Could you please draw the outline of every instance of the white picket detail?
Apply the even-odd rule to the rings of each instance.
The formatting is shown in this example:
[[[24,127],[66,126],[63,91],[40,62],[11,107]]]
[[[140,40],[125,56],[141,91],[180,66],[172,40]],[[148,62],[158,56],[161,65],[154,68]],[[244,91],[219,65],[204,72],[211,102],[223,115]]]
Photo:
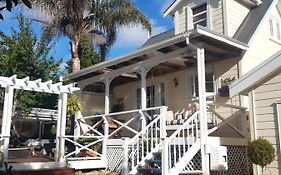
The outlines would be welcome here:
[[[126,162],[124,162],[123,173],[124,174],[137,174],[137,170],[138,166],[143,165],[145,164],[145,160],[147,160],[153,157],[153,153],[159,151],[161,142],[160,135],[160,124],[161,118],[165,118],[165,112],[167,109],[167,107],[161,107],[160,110],[160,115],[153,119],[153,121],[148,124],[143,130],[139,132],[136,136],[129,140],[125,146],[124,157],[126,157]]]
[[[165,144],[167,148],[161,151],[166,151],[161,155],[166,155],[165,157],[169,159],[167,163],[163,162],[168,160],[163,159],[162,160],[162,168],[167,170],[165,171],[170,173],[171,174],[177,174],[181,173],[183,169],[186,165],[194,156],[200,149],[200,129],[199,127],[200,125],[198,117],[199,117],[199,111],[197,111],[183,124],[166,140]]]

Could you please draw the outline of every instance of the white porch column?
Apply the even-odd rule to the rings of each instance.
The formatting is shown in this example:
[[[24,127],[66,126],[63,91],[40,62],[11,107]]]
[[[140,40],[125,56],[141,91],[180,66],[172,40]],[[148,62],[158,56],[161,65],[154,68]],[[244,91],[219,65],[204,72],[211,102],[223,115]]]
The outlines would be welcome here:
[[[204,49],[198,47],[197,52],[197,61],[198,77],[199,97],[199,106],[200,126],[201,146],[202,169],[204,175],[209,175],[209,156],[207,152],[206,153],[206,148],[208,137],[207,112],[206,94],[205,73],[205,54]]]
[[[2,127],[2,132],[1,132],[4,139],[4,144],[2,150],[3,148],[3,155],[4,161],[7,161],[8,159],[8,153],[10,134],[11,123],[13,104],[13,98],[14,88],[10,86],[7,86],[5,89],[4,106],[3,110]]]
[[[60,116],[58,119],[60,119],[59,131],[59,145],[58,158],[59,162],[65,162],[64,158],[65,148],[65,138],[64,140],[65,134],[66,124],[66,120],[67,110],[66,112],[67,106],[67,97],[68,97],[67,93],[62,93],[61,95],[60,93],[60,97],[61,105],[60,107],[61,111]]]
[[[110,110],[109,107],[110,109],[110,103],[109,99],[110,95],[110,86],[111,80],[108,78],[106,78],[104,84],[105,82],[105,113],[106,115],[109,114]]]
[[[61,125],[61,121],[62,105],[62,96],[63,95],[59,94],[58,101],[57,117],[57,123],[56,127],[57,125],[56,132],[56,145],[55,160],[56,161],[57,161],[58,163],[59,159],[60,153],[59,155],[60,149],[60,140],[61,134],[60,136]]]
[[[146,80],[147,72],[146,68],[142,68],[140,71],[141,77],[141,109],[146,109],[147,107],[147,94],[146,89],[147,91],[146,86]]]

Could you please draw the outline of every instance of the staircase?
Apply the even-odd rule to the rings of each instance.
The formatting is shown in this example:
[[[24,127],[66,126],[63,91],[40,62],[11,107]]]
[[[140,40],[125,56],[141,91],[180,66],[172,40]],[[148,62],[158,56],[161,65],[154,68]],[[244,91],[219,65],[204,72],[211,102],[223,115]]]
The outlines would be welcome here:
[[[129,144],[127,145],[130,151],[128,149],[128,167],[127,174],[131,174],[150,175],[170,174],[174,175],[181,174],[202,174],[201,170],[192,169],[191,161],[194,157],[200,150],[200,122],[198,118],[199,112],[197,111],[169,137],[166,136],[166,128],[165,117],[161,115],[162,113],[149,124],[144,130],[131,140]],[[185,167],[189,167],[187,172]]]

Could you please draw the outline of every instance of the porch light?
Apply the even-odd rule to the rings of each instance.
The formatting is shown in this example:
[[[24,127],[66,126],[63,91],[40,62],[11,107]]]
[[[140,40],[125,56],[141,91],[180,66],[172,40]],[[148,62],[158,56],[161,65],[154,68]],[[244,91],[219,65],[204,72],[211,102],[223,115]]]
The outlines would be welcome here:
[[[174,78],[174,81],[173,79],[175,87],[177,87],[179,83],[178,84],[178,79],[176,78]]]

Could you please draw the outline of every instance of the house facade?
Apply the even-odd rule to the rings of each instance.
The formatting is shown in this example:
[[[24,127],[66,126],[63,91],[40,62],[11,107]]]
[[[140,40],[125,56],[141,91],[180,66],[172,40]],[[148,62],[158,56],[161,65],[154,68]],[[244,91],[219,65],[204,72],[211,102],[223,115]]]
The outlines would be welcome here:
[[[274,162],[269,165],[266,170],[269,173],[276,174],[280,174],[280,136],[281,132],[280,103],[281,96],[280,91],[280,84],[281,80],[280,73],[281,54],[279,50],[279,52],[275,54],[250,71],[244,75],[231,85],[230,90],[231,96],[238,94],[244,95],[249,97],[249,110],[251,137],[254,139],[261,137],[265,138],[273,144],[276,151],[276,158]],[[255,171],[258,171],[257,166]]]
[[[248,138],[253,137],[250,129],[251,123],[247,118],[249,106],[247,97],[240,95],[229,96],[228,86],[266,59],[281,49],[280,12],[281,2],[274,0],[261,1],[255,0],[175,0],[165,12],[163,16],[172,16],[175,24],[174,29],[149,38],[140,49],[128,54],[90,67],[69,75],[67,81],[76,82],[81,90],[80,95],[82,100],[86,105],[86,109],[83,113],[85,120],[96,117],[103,117],[109,128],[105,133],[104,138],[108,138],[107,142],[102,144],[111,145],[111,139],[129,138],[128,144],[133,151],[134,146],[142,150],[135,155],[142,155],[135,160],[127,156],[129,160],[120,159],[124,162],[130,162],[128,167],[122,168],[127,174],[135,174],[139,171],[161,171],[153,166],[148,166],[146,162],[156,158],[151,154],[159,151],[162,155],[162,174],[196,173],[209,174],[211,168],[211,174],[237,174],[250,170],[245,167],[239,169],[234,157],[244,160],[246,155],[245,148]],[[219,171],[215,167],[213,159],[213,147],[226,146],[228,157],[228,167]],[[152,146],[144,155],[142,148],[148,144],[148,140],[154,140]],[[190,166],[196,161],[201,163],[198,167]],[[147,166],[143,169],[137,169],[142,165]],[[159,125],[159,133],[154,129]],[[241,152],[239,157],[236,152]],[[154,135],[146,132],[156,133]],[[172,127],[173,123],[177,127]]]

